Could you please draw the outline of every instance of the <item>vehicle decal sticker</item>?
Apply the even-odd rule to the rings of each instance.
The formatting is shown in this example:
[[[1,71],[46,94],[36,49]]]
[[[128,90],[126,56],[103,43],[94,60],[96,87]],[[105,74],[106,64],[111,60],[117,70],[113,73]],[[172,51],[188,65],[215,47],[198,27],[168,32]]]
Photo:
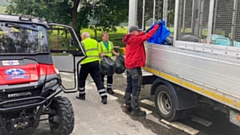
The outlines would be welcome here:
[[[2,61],[2,65],[6,66],[19,65],[19,61],[17,60],[10,60],[8,61]]]
[[[9,69],[5,70],[5,72],[8,76],[7,75],[7,80],[19,79],[28,78],[28,75],[25,75],[25,71],[23,69],[15,68],[11,68],[13,69]]]

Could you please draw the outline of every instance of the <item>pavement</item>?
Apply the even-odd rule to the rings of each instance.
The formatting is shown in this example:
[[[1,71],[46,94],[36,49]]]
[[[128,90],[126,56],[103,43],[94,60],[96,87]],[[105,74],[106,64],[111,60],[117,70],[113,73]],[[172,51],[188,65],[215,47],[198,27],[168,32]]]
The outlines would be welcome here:
[[[140,98],[140,104],[141,108],[147,112],[147,117],[133,117],[129,114],[122,112],[121,106],[123,103],[123,97],[124,91],[126,87],[126,74],[121,74],[119,75],[114,75],[114,83],[113,88],[116,94],[112,95],[108,95],[108,103],[105,105],[102,104],[95,85],[91,77],[88,77],[86,84],[86,100],[82,101],[75,98],[78,93],[65,94],[67,93],[62,93],[58,96],[65,96],[69,98],[73,106],[75,115],[75,126],[73,131],[71,135],[238,135],[240,132],[240,128],[228,122],[226,115],[201,108],[197,108],[189,117],[183,120],[172,122],[168,122],[160,118],[156,111],[154,102],[153,101],[153,97],[150,96],[150,86],[145,86],[142,90]],[[49,125],[47,121],[42,121],[34,134],[35,135],[51,135]],[[61,76],[63,80],[64,85],[68,88],[73,87],[74,83],[73,79],[74,75],[67,73],[62,73]],[[142,73],[146,75],[150,73],[144,72]]]

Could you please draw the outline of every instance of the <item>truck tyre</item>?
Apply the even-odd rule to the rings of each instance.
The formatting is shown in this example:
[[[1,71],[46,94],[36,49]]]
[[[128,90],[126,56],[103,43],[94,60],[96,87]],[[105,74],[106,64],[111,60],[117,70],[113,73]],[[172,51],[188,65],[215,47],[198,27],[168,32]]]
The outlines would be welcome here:
[[[52,134],[57,135],[67,135],[71,134],[74,128],[74,113],[71,102],[70,102],[68,98],[59,96],[60,97],[55,97],[53,100],[53,102],[50,107],[50,108],[55,110],[56,112],[57,113],[53,115],[49,115],[49,121],[50,127]]]
[[[176,103],[174,99],[172,91],[165,85],[160,85],[159,87],[158,85],[155,95],[155,102],[157,109],[158,112],[162,118],[168,121],[173,121],[178,119],[181,118],[182,114],[182,111],[180,111],[176,110]]]

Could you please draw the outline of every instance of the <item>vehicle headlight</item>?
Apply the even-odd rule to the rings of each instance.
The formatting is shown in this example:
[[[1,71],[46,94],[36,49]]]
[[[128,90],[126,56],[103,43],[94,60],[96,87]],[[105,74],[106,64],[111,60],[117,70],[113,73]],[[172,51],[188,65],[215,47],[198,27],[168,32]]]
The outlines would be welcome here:
[[[58,82],[58,80],[56,79],[54,79],[50,81],[46,83],[45,82],[44,89],[48,89],[57,84]]]

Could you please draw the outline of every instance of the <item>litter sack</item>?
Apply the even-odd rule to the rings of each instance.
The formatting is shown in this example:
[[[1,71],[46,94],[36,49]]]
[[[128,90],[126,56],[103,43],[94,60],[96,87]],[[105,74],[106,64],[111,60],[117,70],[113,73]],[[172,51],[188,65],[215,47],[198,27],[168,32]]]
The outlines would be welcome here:
[[[113,75],[115,70],[114,69],[115,62],[109,57],[108,56],[104,56],[101,60],[100,65],[100,70],[102,74],[109,76]]]
[[[162,44],[166,41],[164,40],[169,36],[171,32],[170,31],[165,25],[165,21],[163,20],[162,19],[162,23],[160,27],[152,37],[148,40],[147,41],[147,42],[152,43],[158,44]],[[152,25],[150,29],[148,30],[150,30],[156,25],[158,24],[156,23],[153,25]]]
[[[125,71],[126,67],[125,69],[124,57],[122,55],[118,55],[120,56],[117,56],[115,60],[115,65],[114,63],[115,67],[115,73],[117,74],[121,74]]]

